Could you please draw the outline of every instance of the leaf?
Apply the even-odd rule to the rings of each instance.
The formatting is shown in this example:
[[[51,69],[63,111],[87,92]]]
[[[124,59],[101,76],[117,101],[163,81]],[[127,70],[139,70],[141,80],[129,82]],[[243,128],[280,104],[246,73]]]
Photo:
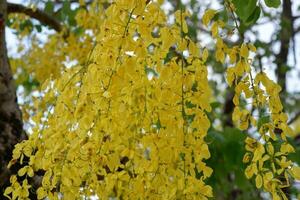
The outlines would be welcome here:
[[[198,107],[190,101],[186,101],[185,104],[187,108],[193,108]]]
[[[257,188],[261,188],[262,187],[263,179],[262,181],[262,176],[261,175],[257,175],[255,179],[256,185]]]
[[[205,26],[209,26],[208,25],[217,12],[217,11],[212,9],[208,9],[205,13],[202,18],[202,22]]]
[[[48,14],[52,14],[54,10],[54,3],[50,1],[47,1],[46,5],[45,3],[45,9],[44,7],[45,12],[50,13]]]
[[[63,12],[69,13],[71,10],[71,3],[67,1],[64,1],[62,9]]]
[[[7,187],[5,190],[4,194],[9,194],[13,192],[13,188],[11,187]]]
[[[260,117],[257,124],[257,129],[259,130],[263,124],[268,123],[270,121],[270,117],[268,116],[262,116],[264,117]]]
[[[22,168],[18,171],[18,176],[20,176],[20,177],[25,175],[27,172],[28,167],[26,166]]]
[[[40,187],[39,189],[38,187],[37,193],[38,199],[42,199],[46,197],[47,195],[47,193],[44,188]]]
[[[214,102],[213,102],[210,104],[213,110],[214,109],[221,107],[222,105],[220,102],[216,101]]]
[[[257,0],[234,0],[232,1],[236,9],[236,13],[243,22],[246,22],[248,18],[252,15],[256,8]]]
[[[25,29],[29,29],[27,30],[31,31],[33,27],[33,24],[31,20],[28,19],[20,23],[19,29],[20,27],[20,32],[24,31]]]
[[[294,166],[291,170],[292,174],[296,180],[300,180],[300,167],[296,166]]]
[[[42,30],[42,26],[40,25],[35,25],[36,30],[40,33]]]
[[[280,0],[265,0],[265,4],[269,7],[278,8],[280,6],[281,2]]]
[[[259,19],[261,11],[260,7],[256,6],[255,10],[254,11],[248,18],[245,23],[247,26],[248,24],[248,26],[253,24]]]
[[[249,55],[249,51],[247,45],[246,44],[242,44],[241,48],[240,53],[241,56],[247,59]]]
[[[208,50],[206,48],[203,50],[202,57],[203,62],[206,62],[209,55]]]
[[[29,166],[28,169],[27,173],[29,177],[33,177],[34,176],[34,172],[32,168],[32,167]]]
[[[184,33],[188,33],[188,27],[186,22],[184,21],[182,24],[182,30]]]

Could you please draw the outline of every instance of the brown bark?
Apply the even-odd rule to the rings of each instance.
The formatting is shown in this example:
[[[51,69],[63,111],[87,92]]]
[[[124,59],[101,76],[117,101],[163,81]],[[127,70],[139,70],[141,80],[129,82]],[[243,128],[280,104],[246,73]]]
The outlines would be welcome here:
[[[39,9],[35,9],[29,8],[19,4],[9,3],[7,3],[7,12],[10,13],[22,13],[27,15],[31,17],[32,18],[36,19],[42,23],[52,28],[58,32],[61,32],[63,28],[59,21],[52,16],[45,12]]]
[[[7,6],[6,0],[1,0],[0,3],[0,194],[0,199],[5,199],[2,195],[5,188],[9,183],[9,178],[12,172],[12,169],[8,169],[7,165],[11,158],[14,145],[27,137],[23,130],[22,118],[20,110],[17,103],[16,91],[15,86],[7,56],[7,52],[5,38],[5,25]]]
[[[224,118],[223,121],[223,127],[234,127],[232,119],[232,113],[235,107],[233,102],[234,92],[232,89],[228,88],[227,89],[226,97],[223,109]]]

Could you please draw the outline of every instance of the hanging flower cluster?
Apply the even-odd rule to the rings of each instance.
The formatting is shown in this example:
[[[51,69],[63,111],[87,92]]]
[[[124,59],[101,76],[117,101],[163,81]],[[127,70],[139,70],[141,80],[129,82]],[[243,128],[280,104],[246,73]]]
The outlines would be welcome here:
[[[250,135],[246,138],[245,143],[247,152],[244,157],[243,162],[248,164],[245,173],[246,177],[250,179],[254,176],[257,189],[262,187],[266,191],[271,193],[274,200],[281,199],[287,199],[286,195],[283,191],[284,188],[289,187],[292,179],[300,179],[300,168],[294,165],[292,161],[288,159],[288,154],[295,151],[293,147],[288,143],[286,136],[291,136],[293,133],[291,129],[287,124],[287,116],[283,111],[283,107],[279,95],[281,87],[268,78],[266,74],[262,71],[258,73],[254,76],[251,67],[251,63],[250,52],[255,53],[256,49],[254,45],[250,43],[244,43],[232,47],[226,44],[219,33],[224,29],[225,23],[220,20],[213,20],[218,11],[210,9],[208,9],[203,17],[203,24],[207,26],[212,22],[211,27],[211,33],[216,42],[216,52],[215,56],[216,60],[224,64],[228,62],[231,66],[227,68],[226,77],[228,85],[234,87],[235,94],[233,100],[235,107],[232,115],[232,119],[236,126],[241,130],[246,130],[251,126],[257,129],[259,136]],[[260,121],[257,124],[257,117],[255,117],[249,108],[239,101],[242,99],[251,102],[252,110],[257,110],[260,115],[263,109],[270,119],[267,121]],[[233,6],[228,4],[227,6],[232,6],[228,10],[233,15]],[[234,28],[239,29],[239,27]]]
[[[212,188],[204,182],[212,173],[212,169],[205,165],[205,161],[210,155],[205,139],[210,123],[206,115],[211,109],[209,102],[211,96],[205,63],[208,56],[208,50],[199,48],[187,35],[188,29],[185,20],[189,15],[185,10],[176,11],[174,24],[168,24],[159,3],[135,0],[117,0],[105,12],[105,18],[96,39],[96,43],[83,64],[69,69],[56,79],[45,82],[42,88],[43,100],[39,104],[39,113],[34,117],[35,127],[32,134],[28,140],[16,145],[10,165],[19,162],[25,166],[19,170],[17,175],[11,177],[11,186],[5,190],[5,195],[12,199],[28,199],[30,187],[27,179],[42,173],[41,185],[37,190],[38,199],[77,199],[95,195],[102,199],[206,199],[212,196]]]

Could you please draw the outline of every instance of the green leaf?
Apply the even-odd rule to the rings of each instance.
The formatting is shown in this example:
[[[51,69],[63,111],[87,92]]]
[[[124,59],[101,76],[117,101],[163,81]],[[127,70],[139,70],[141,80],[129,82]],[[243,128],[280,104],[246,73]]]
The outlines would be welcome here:
[[[243,22],[246,22],[248,18],[252,15],[256,8],[257,0],[234,0],[232,1],[236,9],[236,13]]]
[[[280,0],[265,0],[265,4],[269,7],[278,8],[280,6],[281,2]]]
[[[83,34],[84,33],[84,29],[81,27],[75,27],[73,31],[73,33],[77,36],[79,36]]]
[[[70,12],[71,10],[71,3],[67,1],[64,1],[63,4],[62,10],[65,12]]]
[[[262,116],[264,117],[260,117],[257,124],[257,129],[259,130],[262,125],[269,122],[270,121],[270,117],[268,116]]]
[[[50,13],[48,14],[52,14],[54,11],[54,3],[50,1],[48,1],[45,5],[45,9],[44,7],[45,12]]]
[[[24,29],[26,28],[30,30],[28,31],[32,31],[33,27],[32,21],[28,19],[24,21],[20,24],[20,31],[26,30]]]
[[[214,143],[214,148],[216,145],[217,142],[219,144],[217,145],[223,144],[224,141],[225,143],[226,138],[224,136],[222,132],[218,132],[218,131],[212,129],[212,131],[211,129],[208,133],[208,135],[206,139],[208,142],[209,143],[215,142]]]
[[[42,30],[42,26],[40,25],[35,25],[36,30],[40,33]]]
[[[261,9],[260,7],[256,6],[256,7],[253,13],[248,18],[245,22],[245,24],[249,26],[250,25],[254,24],[259,18],[260,17]]]
[[[216,101],[217,102],[213,102],[209,104],[211,105],[212,109],[215,109],[220,107],[223,105],[221,103]]]
[[[193,108],[198,107],[190,101],[186,101],[185,104],[187,108]]]

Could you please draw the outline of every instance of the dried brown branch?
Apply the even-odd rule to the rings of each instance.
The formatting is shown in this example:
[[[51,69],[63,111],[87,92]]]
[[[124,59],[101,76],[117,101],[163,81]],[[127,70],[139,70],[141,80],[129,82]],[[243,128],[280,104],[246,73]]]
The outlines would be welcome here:
[[[52,16],[45,12],[39,9],[35,9],[29,8],[25,6],[19,4],[11,3],[7,3],[7,12],[10,13],[22,13],[27,15],[31,17],[52,28],[58,32],[61,32],[63,28],[60,22]]]

